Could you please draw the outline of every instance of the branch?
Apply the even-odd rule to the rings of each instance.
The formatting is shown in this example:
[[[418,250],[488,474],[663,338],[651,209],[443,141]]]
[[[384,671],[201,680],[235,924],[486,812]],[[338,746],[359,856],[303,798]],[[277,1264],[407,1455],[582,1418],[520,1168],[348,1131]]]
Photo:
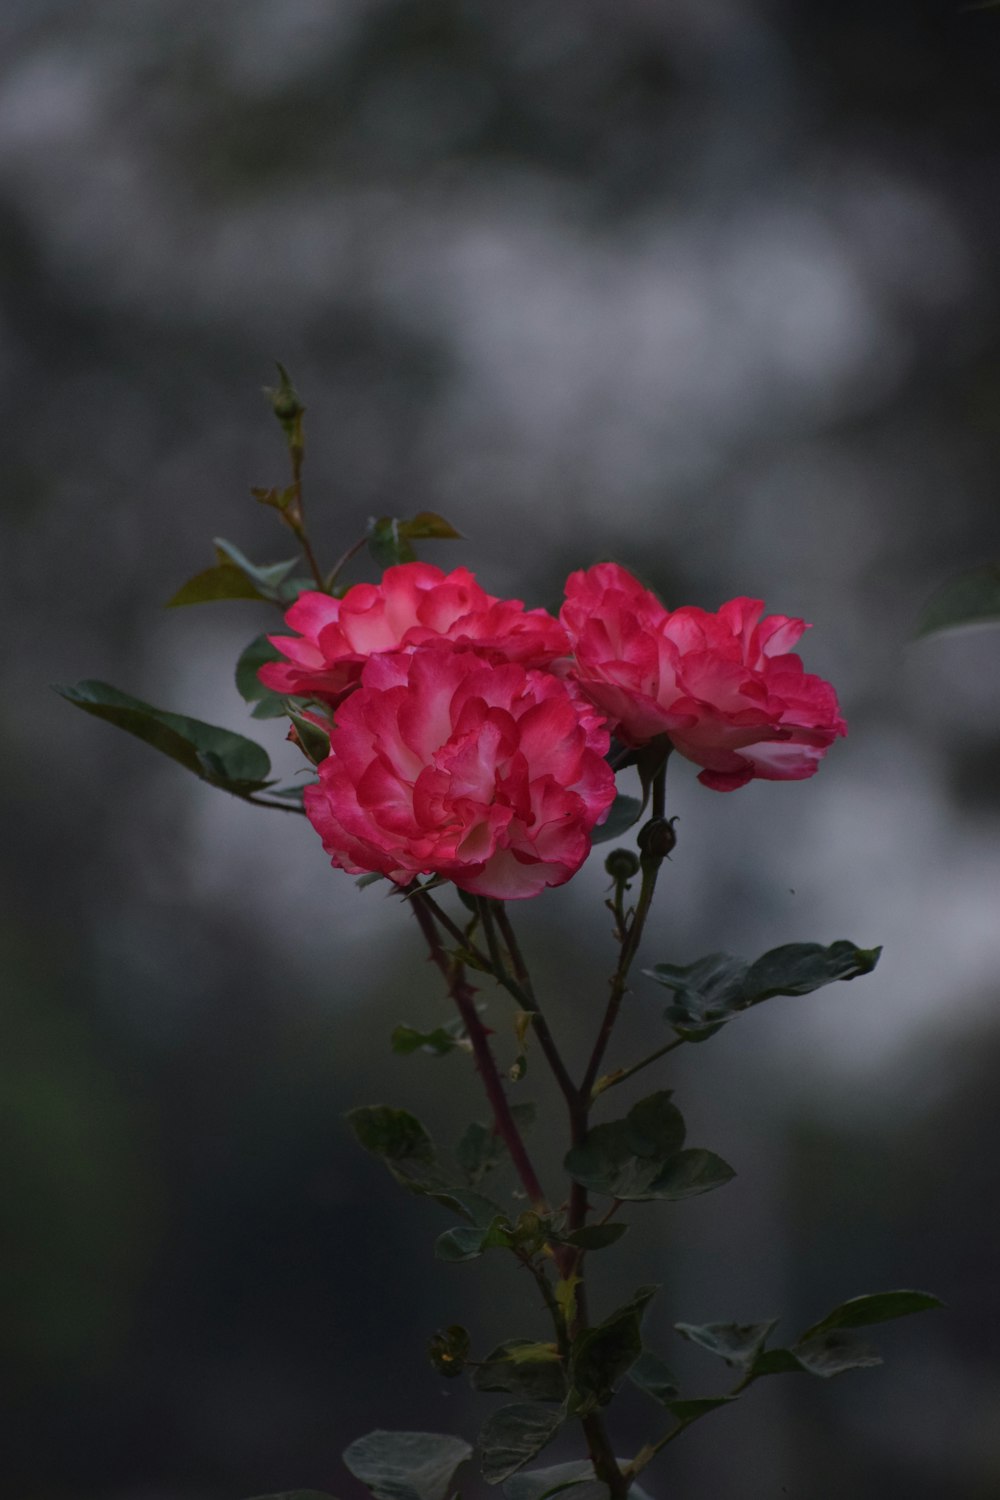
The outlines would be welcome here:
[[[468,1034],[481,1078],[494,1115],[495,1129],[505,1145],[533,1208],[541,1215],[549,1215],[549,1207],[507,1099],[486,1032],[475,1006],[474,991],[465,978],[464,968],[460,962],[450,960],[441,945],[428,898],[415,892],[411,903],[430,950],[431,957],[441,972]]]

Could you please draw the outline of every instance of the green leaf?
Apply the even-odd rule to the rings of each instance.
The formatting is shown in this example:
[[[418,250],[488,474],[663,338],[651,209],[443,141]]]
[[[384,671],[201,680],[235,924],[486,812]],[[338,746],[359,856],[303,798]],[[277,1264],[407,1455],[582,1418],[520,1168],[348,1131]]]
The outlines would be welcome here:
[[[664,1361],[650,1351],[644,1350],[628,1372],[628,1379],[645,1393],[663,1406],[679,1394],[679,1385],[675,1377]]]
[[[487,1228],[499,1217],[504,1217],[504,1210],[492,1200],[470,1189],[455,1186],[443,1181],[432,1183],[426,1181],[417,1185],[416,1190],[432,1198],[441,1205],[450,1209],[476,1227]]]
[[[827,947],[816,944],[789,944],[770,951],[753,963],[722,953],[712,954],[688,966],[660,964],[642,972],[674,993],[675,998],[663,1014],[680,1036],[691,1042],[705,1040],[741,1012],[777,995],[794,996],[807,994],[835,981],[847,981],[871,972],[877,964],[881,948],[866,950],[842,939]]]
[[[608,1487],[594,1478],[593,1465],[587,1460],[578,1460],[539,1470],[524,1471],[515,1475],[503,1483],[502,1492],[505,1500],[547,1500],[548,1496],[566,1495],[568,1500],[608,1500]],[[629,1488],[629,1500],[649,1500],[648,1494],[634,1481]],[[619,1466],[623,1467],[626,1461],[618,1459]]]
[[[801,1336],[805,1340],[830,1330],[866,1326],[921,1312],[940,1308],[945,1305],[936,1297],[926,1292],[905,1289],[858,1296],[839,1305]]]
[[[394,1163],[413,1161],[432,1166],[435,1160],[433,1144],[426,1130],[416,1117],[404,1110],[386,1106],[362,1106],[349,1111],[345,1118],[361,1145],[371,1153]]]
[[[250,578],[239,568],[230,562],[226,561],[203,570],[186,581],[167,602],[166,607],[173,608],[202,603],[236,599],[268,601],[269,596],[261,592]]]
[[[314,780],[304,783],[282,788],[269,788],[269,796],[273,798],[280,798],[302,806],[304,801],[303,794],[306,786],[319,784]]]
[[[480,1181],[487,1172],[493,1168],[502,1157],[504,1150],[502,1141],[493,1129],[479,1122],[472,1122],[465,1130],[456,1147],[456,1158],[470,1184],[474,1185]]]
[[[822,1378],[828,1378],[852,1369],[873,1367],[881,1364],[882,1360],[877,1350],[871,1346],[856,1339],[852,1334],[837,1330],[832,1330],[800,1341],[789,1351],[806,1372]]]
[[[778,1319],[760,1323],[743,1325],[717,1323],[705,1325],[674,1324],[676,1331],[686,1339],[722,1358],[730,1367],[748,1369],[754,1364]]]
[[[444,1055],[459,1046],[459,1039],[443,1027],[425,1033],[405,1025],[397,1025],[391,1034],[391,1046],[394,1053],[405,1056],[410,1055],[419,1050],[438,1056]]]
[[[916,631],[917,638],[940,631],[958,627],[988,623],[1000,620],[1000,565],[986,565],[954,578],[937,591],[926,604],[920,616]]]
[[[626,1201],[642,1201],[654,1197],[650,1189],[662,1170],[662,1163],[654,1159],[639,1159],[632,1150],[625,1120],[594,1126],[583,1142],[570,1150],[565,1159],[565,1168],[569,1175],[592,1191]]]
[[[452,1262],[464,1262],[477,1258],[487,1250],[497,1248],[509,1249],[513,1243],[514,1233],[507,1216],[501,1213],[495,1216],[487,1226],[461,1226],[444,1232],[435,1243],[435,1255],[440,1259]]]
[[[456,1159],[471,1185],[475,1185],[490,1171],[494,1169],[506,1156],[506,1145],[493,1127],[473,1121],[465,1130],[456,1148]],[[511,1111],[520,1129],[528,1128],[535,1120],[535,1105],[528,1100],[511,1106]]]
[[[502,1492],[505,1500],[545,1500],[549,1495],[574,1490],[573,1500],[580,1500],[580,1486],[586,1481],[593,1479],[593,1466],[588,1460],[577,1460],[540,1470],[525,1471],[514,1475],[504,1482]],[[635,1495],[634,1486],[628,1493]]]
[[[570,1407],[576,1415],[585,1415],[599,1406],[607,1405],[619,1384],[641,1353],[641,1322],[646,1307],[659,1288],[655,1287],[642,1287],[633,1298],[601,1323],[586,1330],[574,1341],[571,1351],[571,1384]]]
[[[417,560],[412,544],[413,539],[449,539],[460,538],[461,534],[442,517],[432,512],[420,512],[414,518],[406,519],[386,516],[369,520],[367,530],[368,547],[373,558],[383,568]]]
[[[571,1149],[565,1160],[565,1168],[574,1179],[595,1192],[628,1201],[683,1198],[721,1186],[735,1175],[731,1167],[711,1152],[700,1149],[680,1150],[684,1137],[684,1121],[665,1090],[638,1102],[624,1120],[597,1126],[589,1132],[583,1143]]]
[[[255,587],[261,597],[272,602],[285,603],[293,602],[303,588],[313,588],[314,584],[309,579],[293,579],[289,576],[300,560],[298,556],[278,563],[258,566],[252,563],[238,547],[222,538],[214,538],[214,545],[218,562],[223,566],[236,566]]]
[[[671,1091],[660,1091],[639,1101],[630,1111],[626,1119],[626,1133],[629,1145],[635,1155],[658,1161],[665,1161],[681,1149],[685,1141],[686,1129],[682,1114],[671,1101]]]
[[[267,688],[258,678],[258,668],[265,663],[284,660],[281,652],[270,641],[265,634],[258,636],[244,649],[236,665],[235,678],[237,689],[246,702],[253,704],[252,717],[259,719],[270,719],[287,716],[288,709],[285,697]]]
[[[803,1373],[826,1379],[853,1369],[875,1367],[883,1362],[876,1348],[843,1331],[832,1331],[813,1339],[806,1340],[790,1349],[781,1348],[761,1351],[750,1372],[754,1379],[776,1374]]]
[[[321,728],[311,719],[288,707],[287,712],[296,733],[300,747],[308,759],[316,766],[330,755],[330,738],[328,733]]]
[[[166,712],[123,693],[108,684],[95,680],[87,680],[70,687],[56,687],[55,692],[84,710],[136,736],[172,758],[205,781],[242,797],[265,786],[271,769],[269,757],[262,747],[240,735],[194,719]]]
[[[438,1163],[432,1141],[421,1123],[407,1111],[386,1106],[364,1106],[348,1112],[345,1117],[349,1126],[362,1146],[381,1159],[396,1181],[412,1193],[432,1195],[447,1187]]]
[[[462,534],[450,523],[438,513],[423,510],[411,519],[400,523],[404,535],[411,539],[462,539]]]
[[[738,1397],[730,1395],[723,1395],[714,1397],[681,1399],[664,1403],[679,1422],[688,1425],[722,1406],[733,1403]]]
[[[558,1358],[541,1360],[523,1359],[525,1351],[537,1350],[540,1346],[530,1340],[507,1340],[493,1350],[481,1364],[471,1372],[470,1383],[477,1391],[500,1391],[532,1401],[564,1402],[567,1392],[567,1381],[562,1363]]]
[[[586,1252],[607,1248],[616,1243],[627,1231],[628,1225],[621,1222],[585,1226],[561,1237],[561,1242]]]
[[[680,1152],[668,1162],[650,1190],[650,1196],[659,1199],[675,1201],[714,1190],[725,1185],[735,1177],[735,1170],[717,1154],[701,1148],[696,1148]]]
[[[622,836],[638,821],[643,811],[643,803],[637,798],[624,794],[618,794],[615,799],[604,823],[594,829],[591,838],[593,844],[599,844]]]
[[[775,1374],[803,1372],[827,1378],[851,1369],[875,1366],[882,1362],[877,1350],[855,1338],[849,1330],[944,1306],[939,1299],[928,1293],[910,1290],[899,1290],[856,1297],[840,1305],[819,1322],[808,1329],[791,1348],[760,1351],[750,1367],[754,1378]]]
[[[470,1354],[471,1342],[468,1330],[461,1325],[455,1324],[435,1334],[429,1342],[428,1353],[430,1361],[436,1371],[444,1377],[450,1379],[461,1375],[465,1368]]]
[[[550,1442],[564,1420],[564,1412],[534,1403],[516,1403],[500,1408],[489,1417],[480,1434],[478,1445],[481,1453],[483,1478],[490,1484],[501,1483],[526,1464]]]
[[[345,1464],[351,1473],[365,1485],[378,1500],[445,1500],[453,1492],[456,1470],[471,1456],[472,1447],[462,1439],[453,1436],[416,1432],[390,1432],[377,1430],[351,1444],[343,1455]]]

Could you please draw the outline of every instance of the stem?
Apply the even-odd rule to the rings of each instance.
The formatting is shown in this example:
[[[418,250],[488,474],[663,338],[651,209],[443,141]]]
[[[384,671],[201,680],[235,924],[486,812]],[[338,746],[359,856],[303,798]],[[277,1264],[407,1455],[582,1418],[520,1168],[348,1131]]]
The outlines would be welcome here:
[[[595,1412],[581,1419],[595,1476],[607,1486],[612,1500],[626,1500],[630,1481],[620,1469],[611,1447],[603,1422],[598,1413]]]
[[[296,803],[266,800],[249,794],[243,800],[257,806],[305,815],[305,809]]]
[[[325,590],[331,591],[339,575],[346,565],[357,553],[363,549],[367,541],[367,536],[362,536],[343,553],[327,576],[325,582]]]
[[[318,590],[327,592],[327,586],[308,537],[304,529],[297,531],[297,538],[300,544]]]
[[[493,921],[494,913],[515,970],[518,990],[525,1009],[531,1016],[534,1031],[555,1079],[571,1110],[578,1104],[578,1092],[568,1072],[535,994],[531,980],[503,901],[491,902],[485,898],[480,898],[480,910],[497,979],[503,984],[506,971],[499,953]]]
[[[619,961],[611,982],[611,991],[605,1013],[580,1089],[581,1095],[590,1103],[594,1085],[626,992],[628,975],[639,946],[652,903],[658,874],[663,855],[643,854],[640,894],[621,947]],[[654,777],[652,791],[652,815],[654,819],[663,819],[665,803],[665,764]]]
[[[682,1045],[687,1038],[677,1037],[638,1062],[628,1067],[619,1069],[601,1079],[596,1080],[591,1097],[592,1102],[601,1094],[611,1088],[616,1086]]]
[[[412,905],[430,949],[431,957],[443,975],[469,1037],[479,1072],[493,1112],[495,1128],[505,1145],[534,1210],[543,1216],[549,1214],[549,1207],[508,1102],[486,1032],[476,1009],[473,990],[466,980],[463,966],[457,962],[451,962],[441,945],[432,913],[426,904],[426,897],[415,893]]]

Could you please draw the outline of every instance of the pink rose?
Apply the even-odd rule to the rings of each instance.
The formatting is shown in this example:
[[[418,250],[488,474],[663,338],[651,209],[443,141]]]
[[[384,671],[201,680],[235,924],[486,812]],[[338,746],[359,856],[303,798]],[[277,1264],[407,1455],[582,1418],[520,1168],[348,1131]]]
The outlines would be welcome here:
[[[588,854],[591,831],[606,815],[615,795],[614,776],[604,757],[610,744],[607,730],[558,677],[513,663],[492,665],[473,652],[440,643],[411,652],[373,655],[364,668],[359,688],[339,707],[328,756],[318,767],[319,783],[305,789],[305,809],[334,865],[353,873],[376,870],[403,884],[418,874],[440,873],[468,892],[503,899],[528,897],[571,878]]]
[[[268,638],[288,660],[263,665],[257,674],[264,685],[277,693],[308,697],[336,705],[360,680],[363,664],[373,654],[415,647],[440,638],[475,648],[494,662],[515,661],[542,668],[569,650],[565,634],[554,618],[543,609],[525,610],[522,601],[500,599],[486,593],[467,569],[459,568],[447,575],[432,565],[414,562],[388,568],[379,584],[355,584],[340,600],[318,591],[304,591],[287,612],[286,622],[299,636],[274,635]]]
[[[762,615],[762,601],[737,597],[714,614],[691,606],[669,611],[625,569],[609,562],[569,576],[561,620],[571,640],[576,661],[569,672],[592,701],[608,715],[613,734],[633,747],[665,733],[679,752],[704,768],[698,780],[719,791],[736,789],[752,779],[791,780],[812,776],[834,738],[847,733],[832,686],[819,677],[805,673],[800,657],[790,651],[808,626],[801,620]]]

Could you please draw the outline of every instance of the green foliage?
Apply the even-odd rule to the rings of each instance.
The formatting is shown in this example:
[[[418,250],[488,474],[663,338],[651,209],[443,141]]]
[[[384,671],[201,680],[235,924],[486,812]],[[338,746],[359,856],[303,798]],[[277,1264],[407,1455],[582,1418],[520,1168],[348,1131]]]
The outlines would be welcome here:
[[[367,537],[369,551],[376,562],[383,568],[416,560],[417,555],[412,545],[413,540],[430,539],[459,539],[462,534],[441,516],[432,512],[421,512],[411,519],[388,517],[373,518],[368,522]]]
[[[237,599],[264,601],[269,597],[262,593],[245,572],[227,559],[203,570],[186,581],[167,602],[166,607],[173,608],[201,603]]]
[[[237,689],[244,700],[254,705],[252,716],[258,719],[267,719],[285,716],[287,711],[284,698],[267,688],[258,678],[257,669],[263,664],[284,659],[279,650],[271,643],[266,635],[262,634],[254,638],[239,656],[235,671],[235,680]]]
[[[641,1323],[646,1307],[659,1288],[645,1287],[639,1289],[631,1300],[602,1322],[586,1330],[577,1337],[571,1348],[571,1389],[569,1405],[573,1414],[586,1415],[597,1407],[607,1405],[621,1381],[642,1352]]]
[[[871,972],[877,963],[882,949],[861,949],[846,941],[838,941],[827,947],[816,944],[790,944],[771,950],[753,963],[722,953],[712,954],[686,967],[660,963],[643,973],[672,991],[675,997],[663,1015],[686,1041],[696,1042],[706,1040],[739,1013],[772,997],[805,995],[837,980],[847,981]]]
[[[416,1117],[404,1110],[386,1106],[362,1106],[349,1111],[346,1118],[350,1127],[363,1147],[393,1166],[433,1167],[435,1163],[434,1148],[430,1136]]]
[[[916,631],[917,638],[945,630],[965,626],[991,623],[1000,620],[1000,565],[993,564],[977,568],[951,580],[936,592],[926,604],[920,616]]]
[[[564,1367],[555,1347],[526,1340],[515,1339],[506,1341],[495,1348],[479,1366],[472,1370],[470,1380],[474,1389],[481,1391],[501,1391],[533,1402],[540,1401],[563,1402],[567,1394],[567,1381]]]
[[[269,757],[262,747],[240,735],[198,720],[160,710],[97,680],[85,680],[71,687],[56,687],[55,691],[71,703],[143,740],[178,762],[206,782],[239,796],[246,796],[265,787],[271,769]]]
[[[623,836],[641,817],[645,803],[634,797],[619,793],[615,798],[605,822],[592,831],[592,844],[599,844]]]
[[[771,1350],[763,1356],[759,1367],[755,1366],[752,1372],[755,1377],[763,1373],[791,1373],[796,1369],[825,1379],[852,1369],[873,1367],[882,1364],[882,1358],[874,1347],[838,1330],[833,1330],[814,1337],[801,1339],[791,1350]],[[773,1368],[780,1363],[782,1368]]]
[[[328,733],[311,719],[288,708],[288,716],[294,728],[298,743],[303,752],[312,764],[317,765],[330,755],[330,739]]]
[[[399,1025],[394,1028],[391,1037],[391,1048],[394,1053],[405,1056],[421,1051],[437,1056],[442,1056],[452,1051],[460,1045],[460,1038],[451,1031],[450,1027],[440,1027],[428,1032],[421,1032],[409,1026]]]
[[[569,1500],[607,1500],[608,1487],[594,1478],[593,1466],[589,1460],[579,1460],[549,1467],[545,1469],[519,1472],[503,1483],[502,1491],[505,1500],[547,1500],[547,1497],[565,1494]],[[648,1495],[634,1482],[629,1489],[630,1500],[649,1500]]]
[[[676,1378],[660,1357],[645,1349],[633,1364],[628,1373],[629,1380],[639,1389],[661,1405],[665,1405],[679,1395],[679,1385]]]
[[[747,1325],[721,1324],[694,1325],[679,1323],[675,1325],[676,1330],[686,1339],[723,1358],[731,1368],[750,1369],[778,1320],[774,1319],[766,1322]]]
[[[456,1158],[470,1184],[475,1185],[507,1156],[506,1145],[493,1127],[479,1122],[472,1122],[466,1129],[456,1147]],[[522,1130],[530,1127],[534,1122],[536,1110],[533,1103],[525,1101],[510,1106],[518,1127]]]
[[[432,1336],[427,1348],[430,1361],[436,1371],[445,1378],[454,1378],[462,1374],[466,1367],[471,1347],[470,1334],[462,1325],[454,1324]]]
[[[925,1292],[905,1289],[857,1296],[839,1305],[804,1333],[804,1339],[830,1330],[866,1326],[929,1310],[939,1309],[944,1305],[936,1296]]]
[[[581,1488],[586,1481],[593,1480],[593,1466],[588,1460],[579,1460],[549,1467],[545,1469],[519,1472],[504,1482],[502,1492],[505,1500],[543,1500],[557,1493],[573,1491],[573,1500],[582,1500]],[[601,1486],[606,1497],[606,1487]]]
[[[377,1430],[351,1444],[342,1457],[350,1472],[364,1484],[378,1500],[446,1500],[453,1493],[456,1471],[471,1456],[472,1447],[462,1439],[453,1436],[418,1432],[392,1432]]]
[[[733,1402],[739,1398],[731,1395],[681,1399],[665,1403],[667,1408],[682,1425],[688,1425],[713,1411]]]
[[[435,1255],[440,1259],[451,1262],[465,1262],[477,1258],[489,1249],[509,1249],[514,1243],[515,1237],[513,1229],[506,1215],[501,1213],[496,1215],[486,1226],[464,1225],[449,1230],[440,1235],[435,1244]]]
[[[284,606],[291,603],[303,589],[314,587],[310,579],[290,577],[300,560],[297,556],[279,563],[258,566],[254,564],[234,544],[217,537],[214,541],[216,564],[189,579],[169,600],[167,608],[230,599],[254,599]]]
[[[488,1484],[501,1483],[526,1464],[552,1440],[565,1418],[565,1411],[530,1402],[502,1406],[489,1417],[480,1434],[478,1445],[481,1455],[483,1476]]]
[[[720,1324],[694,1325],[679,1323],[675,1328],[686,1338],[724,1359],[729,1366],[741,1369],[752,1380],[774,1374],[807,1373],[826,1379],[851,1369],[872,1367],[881,1363],[881,1357],[873,1347],[856,1339],[849,1330],[940,1307],[940,1300],[925,1292],[902,1290],[856,1297],[842,1304],[804,1332],[790,1348],[767,1349],[763,1346],[778,1320],[748,1325]]]
[[[733,1169],[714,1153],[700,1149],[682,1150],[685,1134],[684,1122],[666,1090],[639,1101],[624,1120],[593,1127],[582,1144],[569,1150],[564,1165],[571,1176],[592,1191],[623,1200],[636,1201],[683,1198],[720,1187],[735,1175]]]
[[[627,1231],[628,1225],[622,1222],[589,1225],[560,1237],[561,1242],[586,1252],[607,1248],[617,1243]]]

